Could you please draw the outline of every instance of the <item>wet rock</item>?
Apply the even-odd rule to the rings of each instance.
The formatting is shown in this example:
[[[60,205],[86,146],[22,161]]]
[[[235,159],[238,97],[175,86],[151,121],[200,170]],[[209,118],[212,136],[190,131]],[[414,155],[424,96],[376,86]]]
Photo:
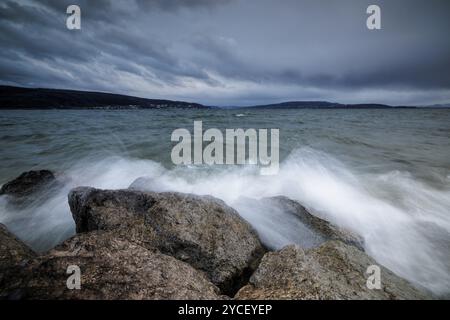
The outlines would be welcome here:
[[[6,226],[0,223],[0,298],[4,290],[6,290],[9,285],[14,285],[14,283],[9,280],[11,276],[15,274],[27,264],[32,259],[37,255],[20,240],[7,230]]]
[[[151,191],[151,187],[154,186],[156,187],[155,182],[154,180],[148,177],[139,177],[132,182],[128,188],[128,189],[132,190],[145,191]]]
[[[229,207],[221,200],[208,196],[200,196],[177,193],[162,193],[144,192],[133,190],[101,190],[84,187],[73,189],[69,194],[69,203],[76,225],[77,232],[86,232],[94,230],[114,230],[125,235],[131,240],[148,248],[156,248],[162,252],[188,263],[197,269],[206,272],[211,281],[219,287],[225,294],[232,294],[246,282],[248,278],[256,268],[265,251],[256,233],[246,221],[242,219],[236,211]]]
[[[47,170],[41,170],[37,171],[31,171],[25,172],[13,180],[4,184],[0,190],[0,195],[8,195],[16,197],[26,197],[36,193],[42,191],[42,188],[52,183],[56,182],[55,176],[51,171]]]
[[[268,206],[276,206],[284,212],[295,216],[309,229],[317,234],[324,240],[321,241],[338,240],[350,245],[356,246],[356,247],[364,251],[364,242],[362,238],[351,231],[340,228],[312,214],[304,207],[299,203],[284,196],[279,196],[275,197],[265,198],[261,199],[262,204]],[[303,247],[301,243],[298,244]]]
[[[35,253],[29,248],[20,240],[16,237],[10,232],[8,230],[5,225],[0,223],[0,268],[4,268],[2,267],[14,264],[18,264],[25,259],[28,259],[35,256]]]
[[[88,233],[76,235],[43,256],[37,258],[24,268],[11,279],[16,284],[10,287],[8,298],[19,299],[220,299],[219,289],[210,282],[204,273],[193,268],[189,265],[170,256],[162,254],[156,250],[149,250],[135,243],[120,237],[114,232],[96,231]],[[78,266],[80,271],[80,289],[68,289],[67,283],[69,277],[74,276],[73,272],[66,273],[69,266]]]
[[[242,288],[236,295],[236,299],[425,299],[430,297],[415,288],[405,280],[397,276],[387,269],[381,266],[381,289],[368,289],[366,283],[369,276],[366,272],[368,267],[377,263],[363,252],[353,246],[347,245],[339,241],[329,241],[319,247],[305,251],[298,246],[294,245],[287,246],[278,252],[269,252],[263,258],[260,265],[250,279],[249,284]]]

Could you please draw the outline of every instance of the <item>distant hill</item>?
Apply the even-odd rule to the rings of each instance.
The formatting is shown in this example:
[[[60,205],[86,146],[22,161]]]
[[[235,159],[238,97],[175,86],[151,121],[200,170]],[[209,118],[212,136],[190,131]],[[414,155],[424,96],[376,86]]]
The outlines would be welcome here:
[[[109,108],[113,109],[130,108],[205,108],[207,108],[201,104],[179,101],[149,99],[117,94],[69,90],[34,88],[28,88],[9,86],[0,86],[0,109],[80,109]]]
[[[431,108],[450,108],[450,103],[446,103],[448,104],[437,104],[424,106],[424,107]]]
[[[285,102],[273,104],[262,105],[258,105],[246,107],[247,108],[269,109],[276,108],[286,109],[309,108],[326,109],[331,108],[335,109],[340,108],[348,109],[346,108],[365,109],[373,109],[396,108],[416,108],[414,107],[397,106],[395,107],[391,106],[382,104],[343,104],[331,102],[323,101],[291,101],[289,102]]]
[[[41,88],[29,88],[10,86],[0,86],[0,110],[3,109],[129,109],[134,108],[139,109],[162,108],[212,108],[212,107],[190,102],[143,98],[117,94],[97,92]],[[346,104],[324,101],[289,101],[289,102],[241,107],[231,107],[233,108],[272,109],[276,108],[285,109],[365,109],[408,108],[448,108],[450,104],[435,105],[429,106],[393,106],[382,104]]]

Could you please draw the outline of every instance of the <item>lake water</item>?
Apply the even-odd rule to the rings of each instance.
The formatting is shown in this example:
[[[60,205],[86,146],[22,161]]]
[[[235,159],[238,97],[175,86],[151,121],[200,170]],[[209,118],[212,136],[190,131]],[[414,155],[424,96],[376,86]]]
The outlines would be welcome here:
[[[0,222],[6,224],[12,231],[38,251],[46,250],[75,233],[74,224],[67,202],[67,193],[73,187],[82,185],[103,188],[127,188],[137,177],[149,177],[147,189],[158,191],[168,190],[212,195],[222,199],[232,206],[257,229],[264,241],[274,249],[296,241],[297,225],[281,214],[260,206],[249,206],[245,199],[281,195],[297,200],[317,215],[324,217],[338,225],[353,230],[364,237],[367,252],[379,262],[401,276],[440,295],[448,296],[450,292],[450,110],[429,109],[323,110],[302,109],[254,110],[245,109],[215,110],[158,109],[153,110],[66,110],[0,111],[0,185],[31,169],[50,169],[66,182],[64,187],[49,198],[20,209],[12,208],[5,197],[0,197]],[[186,128],[193,132],[193,120],[203,120],[203,128],[231,128],[280,128],[280,169],[278,175],[262,176],[252,166],[173,166],[170,155],[174,143],[170,139],[173,129]]]

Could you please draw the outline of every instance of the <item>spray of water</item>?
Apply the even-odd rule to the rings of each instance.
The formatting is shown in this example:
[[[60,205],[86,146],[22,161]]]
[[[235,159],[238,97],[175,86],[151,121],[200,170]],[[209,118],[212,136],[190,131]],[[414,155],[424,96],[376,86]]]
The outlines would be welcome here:
[[[338,225],[354,231],[364,238],[367,253],[380,263],[418,286],[426,288],[439,295],[448,295],[450,291],[450,188],[440,189],[419,181],[407,172],[387,172],[383,174],[359,173],[326,154],[309,148],[302,148],[292,153],[281,165],[278,176],[259,176],[257,168],[248,167],[178,167],[170,170],[151,160],[137,160],[113,157],[99,161],[85,160],[66,172],[67,181],[65,187],[45,200],[20,210],[14,210],[9,206],[5,197],[0,197],[0,222],[7,224],[10,229],[37,250],[46,250],[74,233],[74,224],[67,203],[67,194],[70,188],[83,185],[111,189],[127,188],[137,178],[146,176],[132,185],[136,188],[155,191],[173,191],[212,195],[222,199],[232,206],[253,225],[267,244],[274,248],[297,242],[300,234],[306,232],[292,217],[271,207],[255,205],[255,199],[272,196],[283,195],[300,202],[312,212]]]

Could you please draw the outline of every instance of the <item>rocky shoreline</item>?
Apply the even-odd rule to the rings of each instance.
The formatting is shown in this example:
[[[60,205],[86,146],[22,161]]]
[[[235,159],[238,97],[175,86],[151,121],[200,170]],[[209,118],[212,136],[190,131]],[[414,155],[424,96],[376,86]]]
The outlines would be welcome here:
[[[79,186],[69,192],[68,201],[76,227],[76,235],[47,252],[39,255],[35,253],[0,224],[0,299],[296,299],[430,299],[431,295],[416,288],[381,265],[381,289],[368,289],[366,268],[377,263],[365,253],[362,238],[313,215],[297,202],[284,197],[265,198],[258,201],[274,203],[291,213],[322,239],[315,247],[307,248],[300,243],[273,252],[261,241],[256,231],[232,208],[214,197],[172,192],[155,193],[134,188],[119,190],[103,190]],[[26,172],[1,188],[0,193],[18,205],[44,188],[54,187],[57,180],[51,171]],[[79,266],[81,273],[81,290],[69,290],[66,284],[68,266]]]

